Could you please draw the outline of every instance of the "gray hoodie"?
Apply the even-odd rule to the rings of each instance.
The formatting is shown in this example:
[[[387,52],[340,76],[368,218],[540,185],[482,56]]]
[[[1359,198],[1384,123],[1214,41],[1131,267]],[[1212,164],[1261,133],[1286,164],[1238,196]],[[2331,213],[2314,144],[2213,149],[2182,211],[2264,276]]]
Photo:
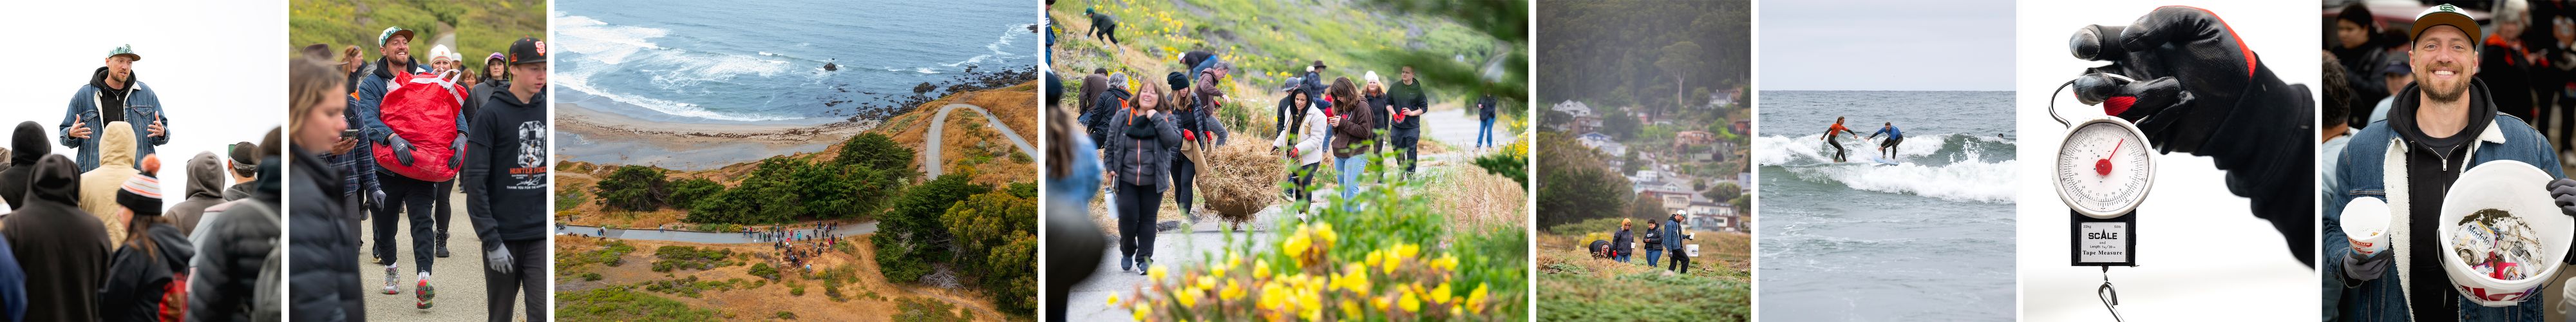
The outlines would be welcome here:
[[[194,232],[207,208],[225,201],[222,197],[223,183],[227,178],[220,158],[209,152],[200,152],[185,163],[187,180],[185,191],[185,200],[173,205],[163,213],[172,220],[174,225],[181,232]]]

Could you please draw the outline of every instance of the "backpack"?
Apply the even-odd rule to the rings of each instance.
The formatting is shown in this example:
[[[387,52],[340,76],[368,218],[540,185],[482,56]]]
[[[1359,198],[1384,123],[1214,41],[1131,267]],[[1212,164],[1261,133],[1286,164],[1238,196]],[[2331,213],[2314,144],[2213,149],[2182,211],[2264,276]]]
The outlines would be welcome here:
[[[189,309],[189,293],[188,288],[193,268],[182,268],[173,272],[172,280],[163,286],[158,308],[156,307],[154,313],[156,321],[188,321],[185,317]]]
[[[449,149],[456,140],[461,139],[455,126],[467,95],[449,78],[455,75],[453,71],[445,75],[426,73],[398,75],[395,80],[387,83],[386,97],[380,102],[380,118],[396,134],[412,143],[411,157],[414,162],[410,165],[401,165],[394,149],[386,144],[375,144],[373,159],[385,170],[414,179],[435,182],[444,182],[454,178],[459,169],[450,166],[447,160],[461,152]]]

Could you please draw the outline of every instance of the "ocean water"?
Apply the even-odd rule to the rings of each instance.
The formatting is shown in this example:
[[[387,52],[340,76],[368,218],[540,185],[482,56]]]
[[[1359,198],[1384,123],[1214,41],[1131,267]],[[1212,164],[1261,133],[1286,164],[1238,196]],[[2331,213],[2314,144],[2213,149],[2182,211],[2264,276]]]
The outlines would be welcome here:
[[[993,0],[899,1],[805,1],[563,0],[551,14],[557,57],[551,82],[560,88],[557,101],[658,122],[765,122],[785,124],[823,124],[861,115],[856,109],[909,96],[916,84],[950,80],[976,65],[979,71],[1034,67],[1042,37],[1026,29],[1037,21],[1025,1]],[[822,69],[827,61],[839,65],[838,72]]]
[[[2013,92],[1764,91],[1754,154],[1761,176],[1757,229],[1760,246],[1761,311],[1766,319],[1809,321],[1952,320],[2011,320],[2015,309],[2014,179],[2016,175]],[[1833,163],[1831,149],[1818,139],[1837,116],[1848,117],[1845,126],[1866,135],[1893,121],[1908,137],[1895,152],[1899,165],[1880,165],[1870,161],[1877,143],[1845,138],[1849,163]]]

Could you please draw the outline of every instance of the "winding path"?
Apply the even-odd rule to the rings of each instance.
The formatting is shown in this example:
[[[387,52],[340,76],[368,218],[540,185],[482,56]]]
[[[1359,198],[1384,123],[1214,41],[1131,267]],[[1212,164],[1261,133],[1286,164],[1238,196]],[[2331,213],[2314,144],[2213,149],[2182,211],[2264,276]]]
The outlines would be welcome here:
[[[1038,155],[1034,146],[982,107],[965,104],[951,104],[943,107],[934,117],[924,139],[924,150],[920,155],[923,172],[930,177],[936,177],[944,174],[941,163],[943,130],[949,113],[960,108],[969,109],[983,115],[990,126],[996,128],[1024,153],[1033,157]]]

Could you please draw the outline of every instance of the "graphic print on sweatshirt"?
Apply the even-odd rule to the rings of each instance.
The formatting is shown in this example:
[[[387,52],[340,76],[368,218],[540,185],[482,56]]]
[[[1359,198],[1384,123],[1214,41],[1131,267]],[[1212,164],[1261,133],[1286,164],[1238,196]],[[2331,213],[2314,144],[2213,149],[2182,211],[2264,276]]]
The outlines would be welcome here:
[[[507,188],[515,190],[547,189],[547,136],[551,131],[543,120],[521,122],[516,132],[519,141],[517,165],[508,170],[512,182]]]

